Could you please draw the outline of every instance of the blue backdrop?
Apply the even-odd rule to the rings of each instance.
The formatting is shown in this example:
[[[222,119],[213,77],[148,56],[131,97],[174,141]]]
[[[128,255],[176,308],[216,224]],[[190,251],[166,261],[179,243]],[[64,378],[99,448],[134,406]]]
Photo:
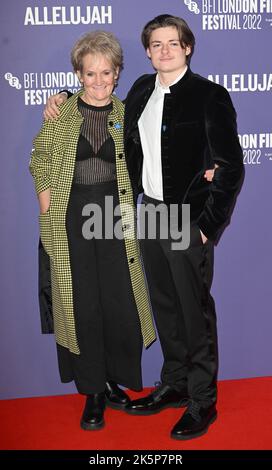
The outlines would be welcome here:
[[[70,51],[76,39],[87,30],[102,29],[113,31],[119,38],[124,48],[125,64],[117,92],[120,98],[124,98],[130,86],[140,74],[153,72],[140,42],[140,35],[143,25],[156,15],[167,12],[183,17],[190,25],[196,36],[196,48],[191,65],[192,70],[225,86],[230,92],[238,114],[238,124],[246,171],[245,182],[230,225],[226,230],[216,251],[215,273],[213,292],[217,306],[220,355],[220,379],[271,375],[272,340],[271,288],[271,212],[272,188],[271,181],[272,159],[271,99],[272,81],[270,50],[272,27],[272,0],[210,0],[204,1],[162,0],[67,1],[2,0],[1,5],[0,33],[1,37],[1,170],[0,174],[1,204],[1,262],[0,266],[1,306],[0,329],[1,385],[0,398],[5,398],[70,393],[75,391],[74,386],[61,384],[59,380],[54,339],[52,335],[41,335],[37,293],[37,269],[38,207],[28,166],[33,137],[41,126],[43,106],[48,95],[64,88],[77,89],[78,83],[71,71]],[[162,361],[160,347],[157,343],[143,355],[144,384],[151,385],[158,379]]]

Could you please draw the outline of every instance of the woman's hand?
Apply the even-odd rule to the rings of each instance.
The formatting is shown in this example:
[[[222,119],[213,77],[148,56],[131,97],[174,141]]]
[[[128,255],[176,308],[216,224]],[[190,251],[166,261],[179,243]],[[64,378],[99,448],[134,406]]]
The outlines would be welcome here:
[[[205,244],[207,242],[208,238],[204,235],[202,231],[200,229],[200,232],[203,244]]]
[[[213,169],[206,170],[204,176],[205,179],[207,179],[207,181],[212,182],[216,168],[218,168],[218,166],[219,165],[215,164]]]
[[[49,97],[46,103],[46,106],[43,113],[45,120],[51,120],[55,119],[59,116],[60,112],[58,106],[65,102],[67,99],[67,93],[65,92],[61,92],[63,93],[53,95]]]

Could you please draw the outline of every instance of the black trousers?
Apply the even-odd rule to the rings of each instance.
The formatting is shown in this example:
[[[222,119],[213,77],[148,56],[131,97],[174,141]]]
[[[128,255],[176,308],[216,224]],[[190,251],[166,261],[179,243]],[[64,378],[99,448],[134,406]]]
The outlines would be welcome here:
[[[155,239],[143,238],[147,235],[142,233],[141,247],[150,293],[154,315],[163,353],[164,361],[161,374],[161,382],[167,384],[178,390],[188,387],[189,396],[203,406],[207,406],[216,401],[217,395],[218,350],[217,345],[216,316],[214,301],[210,293],[213,274],[213,244],[209,241],[203,245],[199,229],[193,221],[190,227],[190,244],[188,250],[173,250],[171,244],[173,240],[169,233],[167,239],[160,239],[157,226]],[[149,203],[154,204],[154,209],[160,202],[143,195],[142,209]],[[157,225],[159,221],[157,216]]]
[[[116,182],[88,186],[80,185],[72,185],[66,218],[66,225],[69,247],[72,276],[75,322],[80,351],[80,355],[74,354],[64,347],[57,345],[59,368],[62,382],[68,382],[74,380],[79,392],[85,394],[104,392],[106,380],[113,380],[117,383],[139,391],[142,387],[141,367],[142,339],[139,320],[131,284],[125,249],[124,240],[112,239],[94,239],[86,240],[82,234],[82,225],[86,220],[86,216],[82,216],[82,209],[86,204],[95,203],[102,209],[103,219],[105,214],[105,196],[113,196],[113,202],[114,208],[119,202]]]

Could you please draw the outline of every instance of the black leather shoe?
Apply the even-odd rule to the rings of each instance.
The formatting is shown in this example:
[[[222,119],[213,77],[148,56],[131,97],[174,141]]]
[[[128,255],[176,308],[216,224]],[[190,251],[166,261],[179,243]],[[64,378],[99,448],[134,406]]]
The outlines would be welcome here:
[[[130,414],[139,415],[149,415],[153,414],[158,413],[164,409],[169,408],[175,408],[185,406],[188,404],[188,398],[187,391],[183,391],[179,392],[175,390],[168,385],[160,384],[152,393],[145,397],[137,400],[132,401],[125,407],[125,411]]]
[[[126,405],[130,404],[130,399],[128,395],[120,388],[118,386],[115,382],[111,381],[107,381],[106,384],[105,393],[107,405],[115,409],[124,409]]]
[[[202,407],[196,402],[192,402],[186,410],[184,414],[174,427],[171,432],[171,437],[174,439],[183,440],[192,439],[200,436],[206,433],[210,425],[216,420],[217,416],[217,412],[215,404],[211,405],[212,406],[206,408]]]
[[[87,395],[85,407],[81,418],[80,425],[82,429],[87,430],[96,430],[101,429],[104,425],[105,396],[104,392],[100,393]]]

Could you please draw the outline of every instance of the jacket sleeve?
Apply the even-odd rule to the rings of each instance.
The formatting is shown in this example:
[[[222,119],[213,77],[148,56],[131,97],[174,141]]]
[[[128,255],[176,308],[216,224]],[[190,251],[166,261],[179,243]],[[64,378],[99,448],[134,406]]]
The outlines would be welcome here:
[[[235,203],[236,197],[241,187],[244,176],[243,153],[239,141],[237,132],[236,113],[229,94],[225,88],[217,86],[213,91],[207,102],[205,113],[205,123],[207,140],[210,154],[213,160],[219,167],[215,171],[213,180],[210,186],[210,193],[203,210],[198,220],[198,224],[201,230],[207,238],[212,240],[216,239],[220,231],[228,223]]]
[[[44,121],[42,128],[33,141],[33,147],[30,161],[29,166],[30,172],[34,178],[35,186],[37,194],[51,187],[51,153],[54,131],[55,125],[55,121]]]

